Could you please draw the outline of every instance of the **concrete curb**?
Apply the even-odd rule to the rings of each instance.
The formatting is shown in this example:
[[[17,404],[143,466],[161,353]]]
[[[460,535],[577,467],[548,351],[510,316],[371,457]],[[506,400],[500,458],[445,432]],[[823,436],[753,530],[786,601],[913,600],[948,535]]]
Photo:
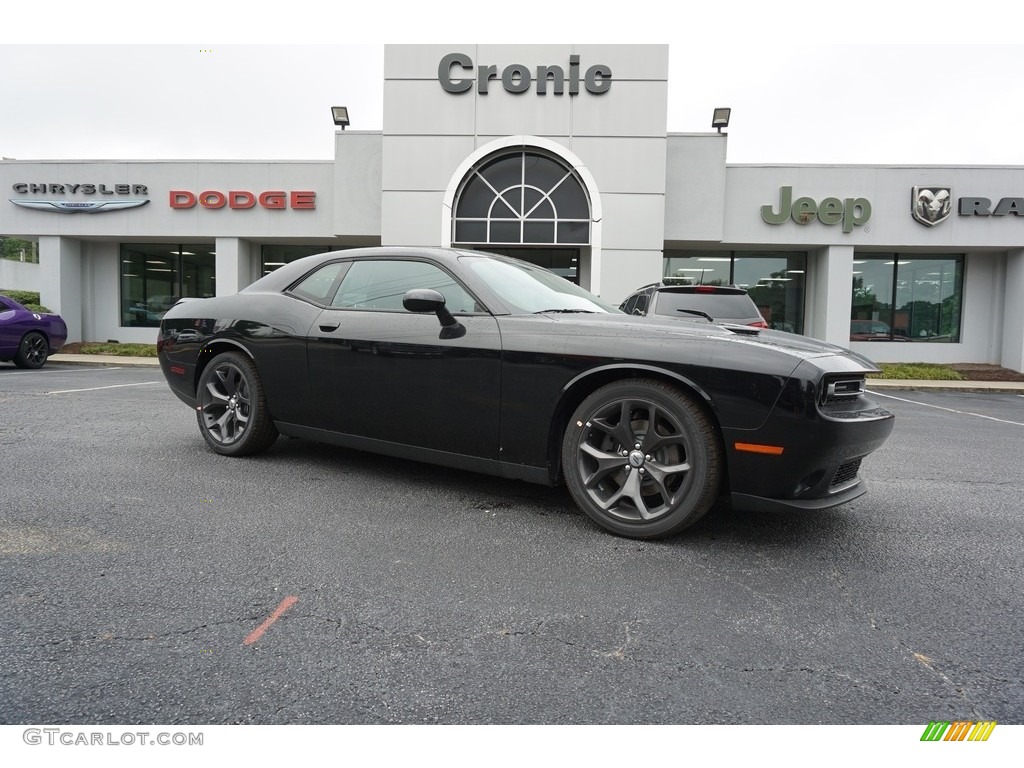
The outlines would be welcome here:
[[[1024,382],[982,381],[952,381],[868,379],[867,389],[887,390],[979,392],[1024,394]],[[58,354],[49,356],[49,362],[72,365],[160,368],[157,358],[124,357],[109,355]]]
[[[130,367],[146,367],[159,368],[159,362],[157,358],[133,357],[109,355],[75,354],[63,354],[59,353],[49,356],[48,362],[56,364],[103,366]]]
[[[869,378],[866,383],[867,390],[938,391],[1006,393],[1024,394],[1024,382],[986,381],[972,381],[968,380],[954,381],[872,379]]]

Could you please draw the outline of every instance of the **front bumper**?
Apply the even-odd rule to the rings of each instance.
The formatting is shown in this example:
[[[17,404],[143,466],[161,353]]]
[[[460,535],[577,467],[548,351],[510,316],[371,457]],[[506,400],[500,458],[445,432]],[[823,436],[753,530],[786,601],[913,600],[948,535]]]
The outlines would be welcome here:
[[[867,488],[859,475],[861,461],[884,444],[894,428],[894,415],[871,400],[863,393],[852,399],[837,403],[823,403],[824,375],[814,378],[792,377],[765,423],[755,430],[723,429],[733,506],[740,509],[759,510],[795,509],[820,510],[846,503],[864,494]],[[752,452],[744,447],[751,444],[772,447],[776,452]]]
[[[769,498],[735,492],[730,494],[731,505],[736,509],[755,512],[773,512],[798,510],[811,512],[824,510],[841,505],[867,494],[867,484],[863,479],[858,479],[857,483],[838,492],[817,498],[785,499]]]

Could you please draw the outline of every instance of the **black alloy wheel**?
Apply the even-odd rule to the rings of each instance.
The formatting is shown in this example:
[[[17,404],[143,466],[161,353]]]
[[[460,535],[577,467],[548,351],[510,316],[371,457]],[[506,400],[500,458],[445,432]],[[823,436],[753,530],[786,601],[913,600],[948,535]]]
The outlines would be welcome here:
[[[21,368],[38,369],[42,367],[46,361],[49,353],[49,346],[44,334],[34,331],[26,334],[22,339],[17,352],[13,360],[16,366]]]
[[[717,500],[721,477],[722,451],[716,426],[707,412],[674,387],[660,381],[635,379],[612,383],[595,391],[581,403],[567,426],[562,449],[563,473],[572,496],[585,513],[601,526],[617,534],[635,538],[657,538],[677,533],[701,519]]]
[[[239,352],[225,352],[212,359],[201,375],[197,393],[198,408],[197,417],[200,430],[207,444],[217,453],[232,456],[252,455],[266,450],[276,439],[278,434],[268,410],[260,379],[252,359]]]

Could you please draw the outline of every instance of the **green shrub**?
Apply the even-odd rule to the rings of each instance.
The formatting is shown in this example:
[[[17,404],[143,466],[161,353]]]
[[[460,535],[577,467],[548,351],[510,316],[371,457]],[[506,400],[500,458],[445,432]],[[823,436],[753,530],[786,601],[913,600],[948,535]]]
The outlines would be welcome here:
[[[910,379],[917,380],[960,380],[964,378],[961,374],[948,365],[920,363],[879,363],[879,367],[883,369],[881,374],[870,374],[869,378],[897,379],[904,380]]]
[[[15,290],[11,289],[0,289],[0,294],[9,297],[23,306],[30,311],[41,313],[52,313],[52,311],[40,303],[40,292]]]
[[[157,357],[156,345],[150,344],[126,343],[96,343],[83,345],[79,352],[81,354],[109,355],[138,357]]]
[[[40,305],[40,293],[38,292],[7,289],[0,289],[0,293],[27,307],[31,304],[34,305]]]

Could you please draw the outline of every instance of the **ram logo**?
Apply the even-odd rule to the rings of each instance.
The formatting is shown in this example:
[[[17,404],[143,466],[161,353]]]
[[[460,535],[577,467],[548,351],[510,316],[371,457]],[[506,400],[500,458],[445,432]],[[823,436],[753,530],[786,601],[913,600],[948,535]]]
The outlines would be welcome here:
[[[928,227],[933,227],[947,219],[951,213],[952,207],[951,187],[917,187],[912,188],[912,215],[915,220]]]

